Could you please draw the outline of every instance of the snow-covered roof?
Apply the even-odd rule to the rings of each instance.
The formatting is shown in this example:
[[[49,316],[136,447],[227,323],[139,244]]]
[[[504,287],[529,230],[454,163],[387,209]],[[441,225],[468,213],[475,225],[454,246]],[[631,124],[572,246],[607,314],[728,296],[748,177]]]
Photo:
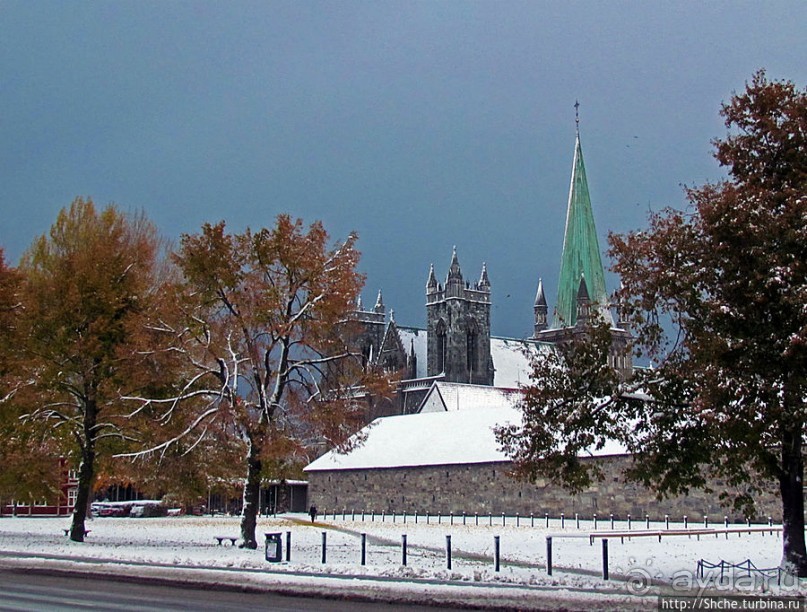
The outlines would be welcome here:
[[[489,410],[447,411],[378,418],[360,433],[368,435],[365,442],[347,454],[330,451],[307,466],[304,471],[318,471],[406,467],[497,462],[507,461],[507,457],[499,450],[493,430],[498,425],[520,422],[520,413],[512,408],[493,408]]]
[[[398,331],[403,347],[404,351],[408,354],[413,345],[417,361],[417,365],[416,378],[425,378],[427,375],[427,330],[408,327],[398,327]]]
[[[366,436],[365,442],[346,454],[330,451],[307,466],[304,471],[318,471],[415,467],[441,465],[457,465],[504,462],[510,459],[501,451],[494,432],[495,427],[510,424],[521,424],[521,411],[514,405],[502,405],[501,401],[485,409],[465,409],[461,402],[459,409],[378,418],[356,436]],[[609,443],[602,449],[586,453],[587,456],[625,455],[625,449],[615,443]]]
[[[438,381],[433,383],[422,403],[419,410],[420,413],[436,412],[458,410],[467,410],[486,409],[503,407],[508,408],[514,407],[521,398],[521,393],[516,389],[505,389],[494,387]]]
[[[531,357],[539,354],[543,351],[551,350],[550,346],[530,340],[498,337],[491,337],[491,354],[495,371],[494,376],[494,386],[504,388],[515,388],[528,383],[531,371],[530,362]],[[408,354],[413,346],[417,360],[417,367],[416,378],[427,378],[427,331],[419,328],[398,326],[398,332],[404,349]]]
[[[550,346],[532,341],[508,338],[491,337],[491,354],[495,371],[494,376],[494,387],[515,388],[529,383],[532,370],[530,366],[531,358],[538,355],[544,351],[551,350]]]

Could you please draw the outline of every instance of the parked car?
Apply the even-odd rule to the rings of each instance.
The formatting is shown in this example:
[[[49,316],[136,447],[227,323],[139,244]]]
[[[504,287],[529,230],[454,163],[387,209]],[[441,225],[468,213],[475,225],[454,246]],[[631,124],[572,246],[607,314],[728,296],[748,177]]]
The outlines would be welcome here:
[[[120,502],[93,502],[90,508],[92,516],[101,517],[121,517],[128,516],[130,507],[128,504]]]

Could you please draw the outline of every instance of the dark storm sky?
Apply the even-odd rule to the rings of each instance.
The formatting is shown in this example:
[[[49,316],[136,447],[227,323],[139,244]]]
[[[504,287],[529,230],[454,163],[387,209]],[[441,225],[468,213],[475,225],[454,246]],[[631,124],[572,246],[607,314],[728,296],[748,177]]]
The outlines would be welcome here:
[[[574,101],[580,100],[582,144],[602,250],[608,232],[642,227],[648,210],[684,205],[681,187],[720,178],[721,172],[710,155],[710,139],[725,134],[717,109],[761,67],[773,78],[807,82],[807,4],[800,2],[475,2],[471,1],[197,2],[0,2],[0,245],[12,263],[76,195],[91,196],[99,205],[113,202],[127,210],[143,209],[169,238],[196,231],[203,222],[225,219],[233,229],[271,225],[278,212],[324,222],[335,239],[357,230],[368,280],[363,301],[372,303],[380,287],[399,324],[424,324],[424,288],[430,262],[443,279],[455,244],[466,277],[476,280],[486,260],[494,293],[493,332],[502,335],[529,335],[537,277],[543,276],[550,303],[554,305],[574,141]]]

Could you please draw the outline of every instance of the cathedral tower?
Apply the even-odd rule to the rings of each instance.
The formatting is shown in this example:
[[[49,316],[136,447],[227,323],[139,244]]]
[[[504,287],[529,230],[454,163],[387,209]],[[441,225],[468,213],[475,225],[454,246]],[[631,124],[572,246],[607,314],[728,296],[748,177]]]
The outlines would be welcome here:
[[[437,282],[432,265],[426,287],[427,309],[427,377],[443,375],[445,381],[493,386],[494,371],[490,349],[490,323],[491,289],[485,264],[483,264],[479,282],[472,284],[464,282],[455,247],[444,288]]]
[[[631,333],[621,326],[622,321],[615,323],[605,285],[605,276],[597,236],[580,140],[579,117],[576,117],[577,128],[571,180],[567,208],[566,221],[557,299],[552,326],[547,327],[547,309],[542,286],[540,282],[535,304],[534,339],[552,343],[566,342],[572,335],[585,333],[585,329],[596,317],[600,317],[611,328],[612,344],[609,363],[627,377],[632,371],[632,362],[630,348]]]
[[[574,327],[577,319],[577,299],[582,276],[584,278],[592,308],[609,323],[614,323],[610,312],[605,284],[605,278],[595,226],[578,129],[576,138],[571,183],[570,187],[556,307],[553,328]]]

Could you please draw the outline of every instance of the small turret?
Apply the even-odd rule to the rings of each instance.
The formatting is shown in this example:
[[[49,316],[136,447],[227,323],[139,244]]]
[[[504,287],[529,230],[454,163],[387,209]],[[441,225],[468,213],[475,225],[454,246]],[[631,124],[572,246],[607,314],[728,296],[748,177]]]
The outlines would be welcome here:
[[[454,246],[452,250],[452,257],[447,277],[448,281],[455,280],[462,281],[462,275],[457,253],[456,246]]]
[[[548,328],[547,316],[548,312],[548,308],[545,296],[542,279],[539,278],[539,282],[534,305],[534,313],[535,317],[534,330],[534,338],[537,338],[540,333]]]
[[[625,330],[629,329],[629,323],[627,315],[627,309],[625,306],[624,301],[620,299],[621,290],[624,289],[624,284],[620,283],[620,293],[615,294],[614,305],[616,312],[617,324],[618,328]]]
[[[591,302],[585,278],[585,275],[581,274],[579,287],[577,294],[577,315],[576,326],[582,327],[588,325],[591,313]]]
[[[417,377],[417,357],[414,344],[414,340],[411,340],[409,353],[407,357],[407,365],[409,378],[413,378]]]
[[[383,302],[382,290],[379,290],[376,303],[373,310],[376,313],[385,313],[385,306]]]
[[[362,296],[359,294],[357,298],[356,305],[356,311],[361,313],[364,309],[363,305]]]
[[[429,276],[426,284],[427,294],[438,290],[438,285],[434,271],[434,267],[433,264],[430,264]]]
[[[445,285],[447,296],[452,297],[457,297],[463,295],[464,283],[457,254],[456,247],[454,247],[452,253],[452,257]]]
[[[480,279],[478,285],[478,289],[482,291],[488,291],[489,293],[491,287],[489,279],[486,265],[483,261],[481,274]]]

